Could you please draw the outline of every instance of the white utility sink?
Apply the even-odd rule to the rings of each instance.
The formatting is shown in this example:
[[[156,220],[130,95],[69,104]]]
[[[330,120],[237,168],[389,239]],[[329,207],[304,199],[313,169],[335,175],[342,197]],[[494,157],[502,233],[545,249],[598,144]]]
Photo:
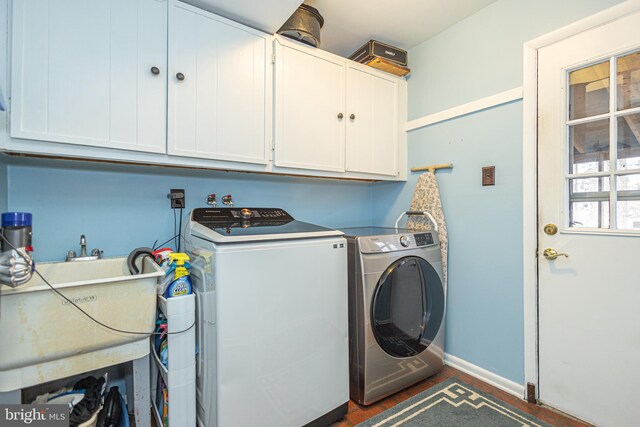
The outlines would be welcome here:
[[[118,333],[102,327],[91,320],[49,288],[36,274],[27,284],[14,289],[4,286],[0,286],[0,392],[10,391],[144,357],[149,351],[149,336]],[[96,319],[112,327],[128,331],[153,332],[156,313],[156,286],[158,278],[164,275],[163,270],[147,257],[143,259],[142,275],[130,275],[125,258],[108,258],[90,261],[51,263],[39,263],[35,267],[56,289]]]

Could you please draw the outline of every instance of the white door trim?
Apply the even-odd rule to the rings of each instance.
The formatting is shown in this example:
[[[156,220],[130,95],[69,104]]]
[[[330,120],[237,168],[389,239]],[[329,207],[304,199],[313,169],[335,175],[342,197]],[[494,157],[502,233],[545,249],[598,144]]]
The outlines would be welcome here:
[[[640,10],[640,0],[628,0],[615,6],[527,42],[523,46],[524,72],[523,81],[523,255],[524,317],[524,360],[525,394],[526,384],[531,383],[536,386],[536,398],[538,398],[538,312],[537,289],[538,280],[537,271],[537,173],[537,55],[539,49],[590,29],[607,24],[622,17]]]

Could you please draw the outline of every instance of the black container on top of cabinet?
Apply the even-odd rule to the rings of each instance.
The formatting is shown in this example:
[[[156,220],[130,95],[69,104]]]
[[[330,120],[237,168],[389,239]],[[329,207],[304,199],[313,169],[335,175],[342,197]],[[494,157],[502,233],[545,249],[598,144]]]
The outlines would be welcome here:
[[[375,40],[370,40],[348,57],[350,59],[360,63],[366,64],[373,60],[373,59],[380,58],[390,61],[399,65],[406,66],[408,61],[408,55],[406,51]]]

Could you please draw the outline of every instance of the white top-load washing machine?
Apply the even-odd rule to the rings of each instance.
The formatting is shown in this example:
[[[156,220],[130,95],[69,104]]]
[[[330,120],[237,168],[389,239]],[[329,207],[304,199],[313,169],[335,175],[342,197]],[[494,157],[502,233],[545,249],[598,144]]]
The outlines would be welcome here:
[[[348,398],[348,335],[346,242],[341,232],[298,221],[282,209],[252,208],[202,208],[191,211],[183,231],[187,250],[192,258],[191,276],[197,298],[197,423],[204,427],[301,426],[326,426],[346,415]]]
[[[442,282],[442,262],[437,231],[419,232],[394,228],[368,227],[364,228],[343,228],[348,245],[350,360],[350,397],[361,404],[368,405],[416,383],[438,372],[444,365],[444,343],[446,290]]]

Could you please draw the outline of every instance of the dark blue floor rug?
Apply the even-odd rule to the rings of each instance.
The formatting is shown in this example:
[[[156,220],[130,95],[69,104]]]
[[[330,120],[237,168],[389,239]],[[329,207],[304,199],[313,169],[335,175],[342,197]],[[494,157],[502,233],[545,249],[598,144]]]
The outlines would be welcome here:
[[[357,427],[464,427],[551,427],[550,425],[503,402],[465,383],[457,378],[453,377],[397,405],[358,425]]]

